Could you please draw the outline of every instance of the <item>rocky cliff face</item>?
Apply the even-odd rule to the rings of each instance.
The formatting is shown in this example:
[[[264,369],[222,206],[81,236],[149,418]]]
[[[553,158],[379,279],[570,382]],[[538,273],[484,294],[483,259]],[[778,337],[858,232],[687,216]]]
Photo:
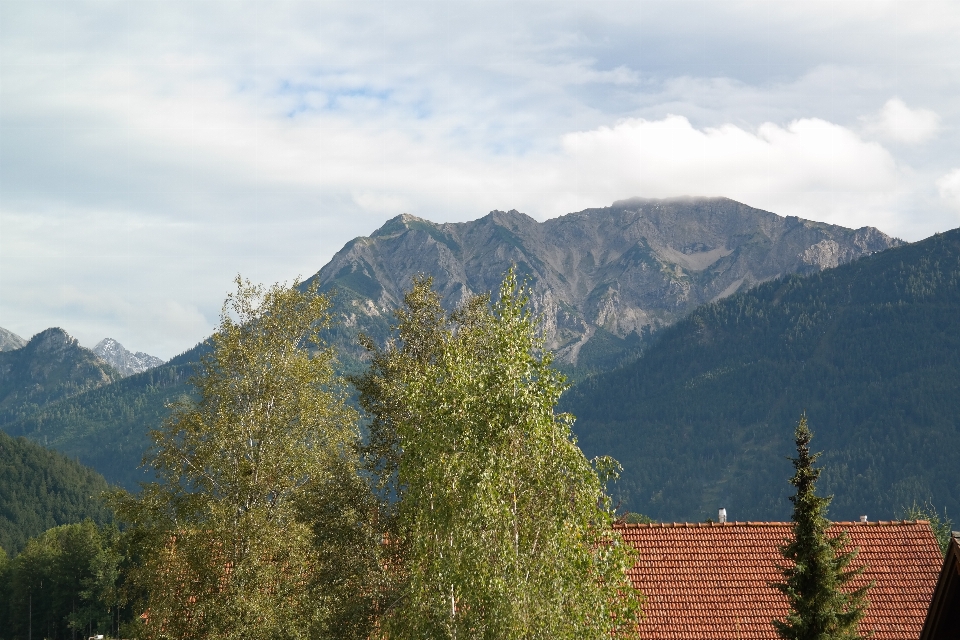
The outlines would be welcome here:
[[[391,310],[399,305],[415,274],[430,274],[448,306],[453,307],[469,295],[497,289],[503,274],[512,264],[532,282],[534,308],[543,318],[547,346],[568,362],[575,363],[581,349],[598,331],[621,338],[669,325],[699,305],[788,273],[807,273],[834,266],[902,243],[869,226],[858,230],[777,215],[724,198],[685,198],[662,200],[634,199],[616,202],[610,207],[580,211],[541,223],[518,211],[495,211],[473,222],[438,224],[404,214],[391,220],[369,237],[352,240],[315,277],[324,291],[337,290],[335,309],[346,330],[362,330],[376,337],[385,333]]]
[[[105,338],[93,348],[93,352],[125,377],[139,373],[160,365],[165,361],[157,357],[141,352],[131,353],[118,342],[110,338]]]
[[[36,334],[23,348],[0,353],[0,424],[15,420],[43,405],[56,400],[107,384],[121,378],[115,370],[89,350],[80,346],[77,340],[59,328],[51,328]]]
[[[16,350],[26,345],[27,341],[18,335],[6,329],[0,328],[0,352]]]

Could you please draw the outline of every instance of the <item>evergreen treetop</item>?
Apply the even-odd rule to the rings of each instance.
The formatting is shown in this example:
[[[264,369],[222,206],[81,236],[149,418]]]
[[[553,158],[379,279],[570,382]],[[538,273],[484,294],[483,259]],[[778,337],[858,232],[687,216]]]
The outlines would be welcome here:
[[[792,539],[779,550],[789,564],[779,567],[785,579],[774,586],[787,596],[791,610],[784,620],[772,620],[778,635],[787,640],[851,640],[863,638],[858,628],[869,604],[866,595],[873,582],[852,590],[850,584],[864,572],[864,566],[852,567],[859,550],[845,550],[850,538],[845,531],[832,537],[827,532],[831,524],[825,516],[832,497],[816,496],[815,485],[822,470],[813,466],[820,454],[810,452],[811,433],[804,413],[795,430],[797,457],[791,459],[796,472],[789,482],[796,488],[796,494],[789,499],[794,503]]]

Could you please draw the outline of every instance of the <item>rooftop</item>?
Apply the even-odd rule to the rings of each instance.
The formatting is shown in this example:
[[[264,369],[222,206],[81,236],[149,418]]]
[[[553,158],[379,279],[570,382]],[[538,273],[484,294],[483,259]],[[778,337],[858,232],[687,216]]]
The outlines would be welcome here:
[[[622,536],[639,551],[639,560],[630,573],[631,580],[647,596],[640,636],[651,639],[777,639],[771,619],[784,617],[789,610],[786,597],[770,585],[783,579],[776,565],[786,563],[777,549],[791,536],[790,522],[729,522],[721,523],[624,524],[617,527]],[[861,549],[855,565],[863,564],[867,567],[857,586],[874,579],[877,583],[868,593],[869,607],[860,631],[874,631],[874,640],[918,639],[943,560],[928,522],[924,521],[882,521],[878,522],[839,522],[832,525],[831,534],[845,529],[850,535],[850,548]]]

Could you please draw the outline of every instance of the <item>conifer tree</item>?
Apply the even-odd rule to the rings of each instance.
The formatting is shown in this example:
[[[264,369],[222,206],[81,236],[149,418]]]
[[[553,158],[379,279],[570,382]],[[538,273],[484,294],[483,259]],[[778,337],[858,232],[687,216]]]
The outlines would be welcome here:
[[[811,454],[809,446],[812,436],[804,413],[795,430],[797,457],[791,459],[796,473],[790,481],[797,493],[789,499],[794,503],[792,539],[780,549],[781,555],[791,563],[780,567],[785,581],[773,585],[787,596],[791,610],[784,620],[773,620],[778,636],[788,640],[854,640],[864,637],[858,630],[858,625],[864,616],[868,605],[866,594],[872,583],[853,589],[851,583],[863,573],[864,566],[852,567],[859,550],[845,551],[850,538],[845,531],[832,536],[827,533],[831,523],[826,519],[827,508],[833,497],[816,496],[815,484],[822,470],[813,466],[820,454]]]
[[[633,565],[633,552],[611,528],[611,511],[601,476],[615,468],[611,460],[587,461],[571,434],[572,416],[553,411],[565,381],[553,367],[537,333],[535,319],[527,309],[525,294],[510,271],[495,303],[487,296],[472,297],[450,315],[444,311],[429,278],[417,279],[398,315],[395,342],[375,351],[369,372],[355,380],[362,405],[372,418],[369,455],[385,491],[396,499],[388,537],[396,554],[391,566],[397,589],[393,604],[382,613],[381,628],[389,638],[579,638],[630,637],[635,632],[640,600],[625,572]]]

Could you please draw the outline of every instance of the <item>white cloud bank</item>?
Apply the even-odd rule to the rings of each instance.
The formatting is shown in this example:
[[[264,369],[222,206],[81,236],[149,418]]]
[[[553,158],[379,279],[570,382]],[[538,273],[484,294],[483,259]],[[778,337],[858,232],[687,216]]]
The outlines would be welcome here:
[[[960,168],[956,168],[939,178],[936,183],[940,197],[954,207],[960,209]]]
[[[892,98],[885,103],[878,113],[863,118],[867,132],[877,134],[893,141],[910,144],[918,144],[930,140],[937,132],[940,126],[940,117],[934,110],[921,108],[911,109],[899,98]]]
[[[563,141],[566,160],[561,183],[571,185],[571,195],[602,197],[614,194],[665,197],[681,195],[706,195],[725,196],[786,215],[810,216],[813,211],[819,220],[854,226],[871,224],[882,227],[884,220],[890,217],[892,204],[899,195],[900,171],[890,153],[878,143],[865,141],[850,129],[819,119],[800,119],[783,126],[767,122],[753,131],[730,124],[715,128],[696,129],[685,117],[675,115],[656,121],[629,119],[614,126],[565,135]]]

